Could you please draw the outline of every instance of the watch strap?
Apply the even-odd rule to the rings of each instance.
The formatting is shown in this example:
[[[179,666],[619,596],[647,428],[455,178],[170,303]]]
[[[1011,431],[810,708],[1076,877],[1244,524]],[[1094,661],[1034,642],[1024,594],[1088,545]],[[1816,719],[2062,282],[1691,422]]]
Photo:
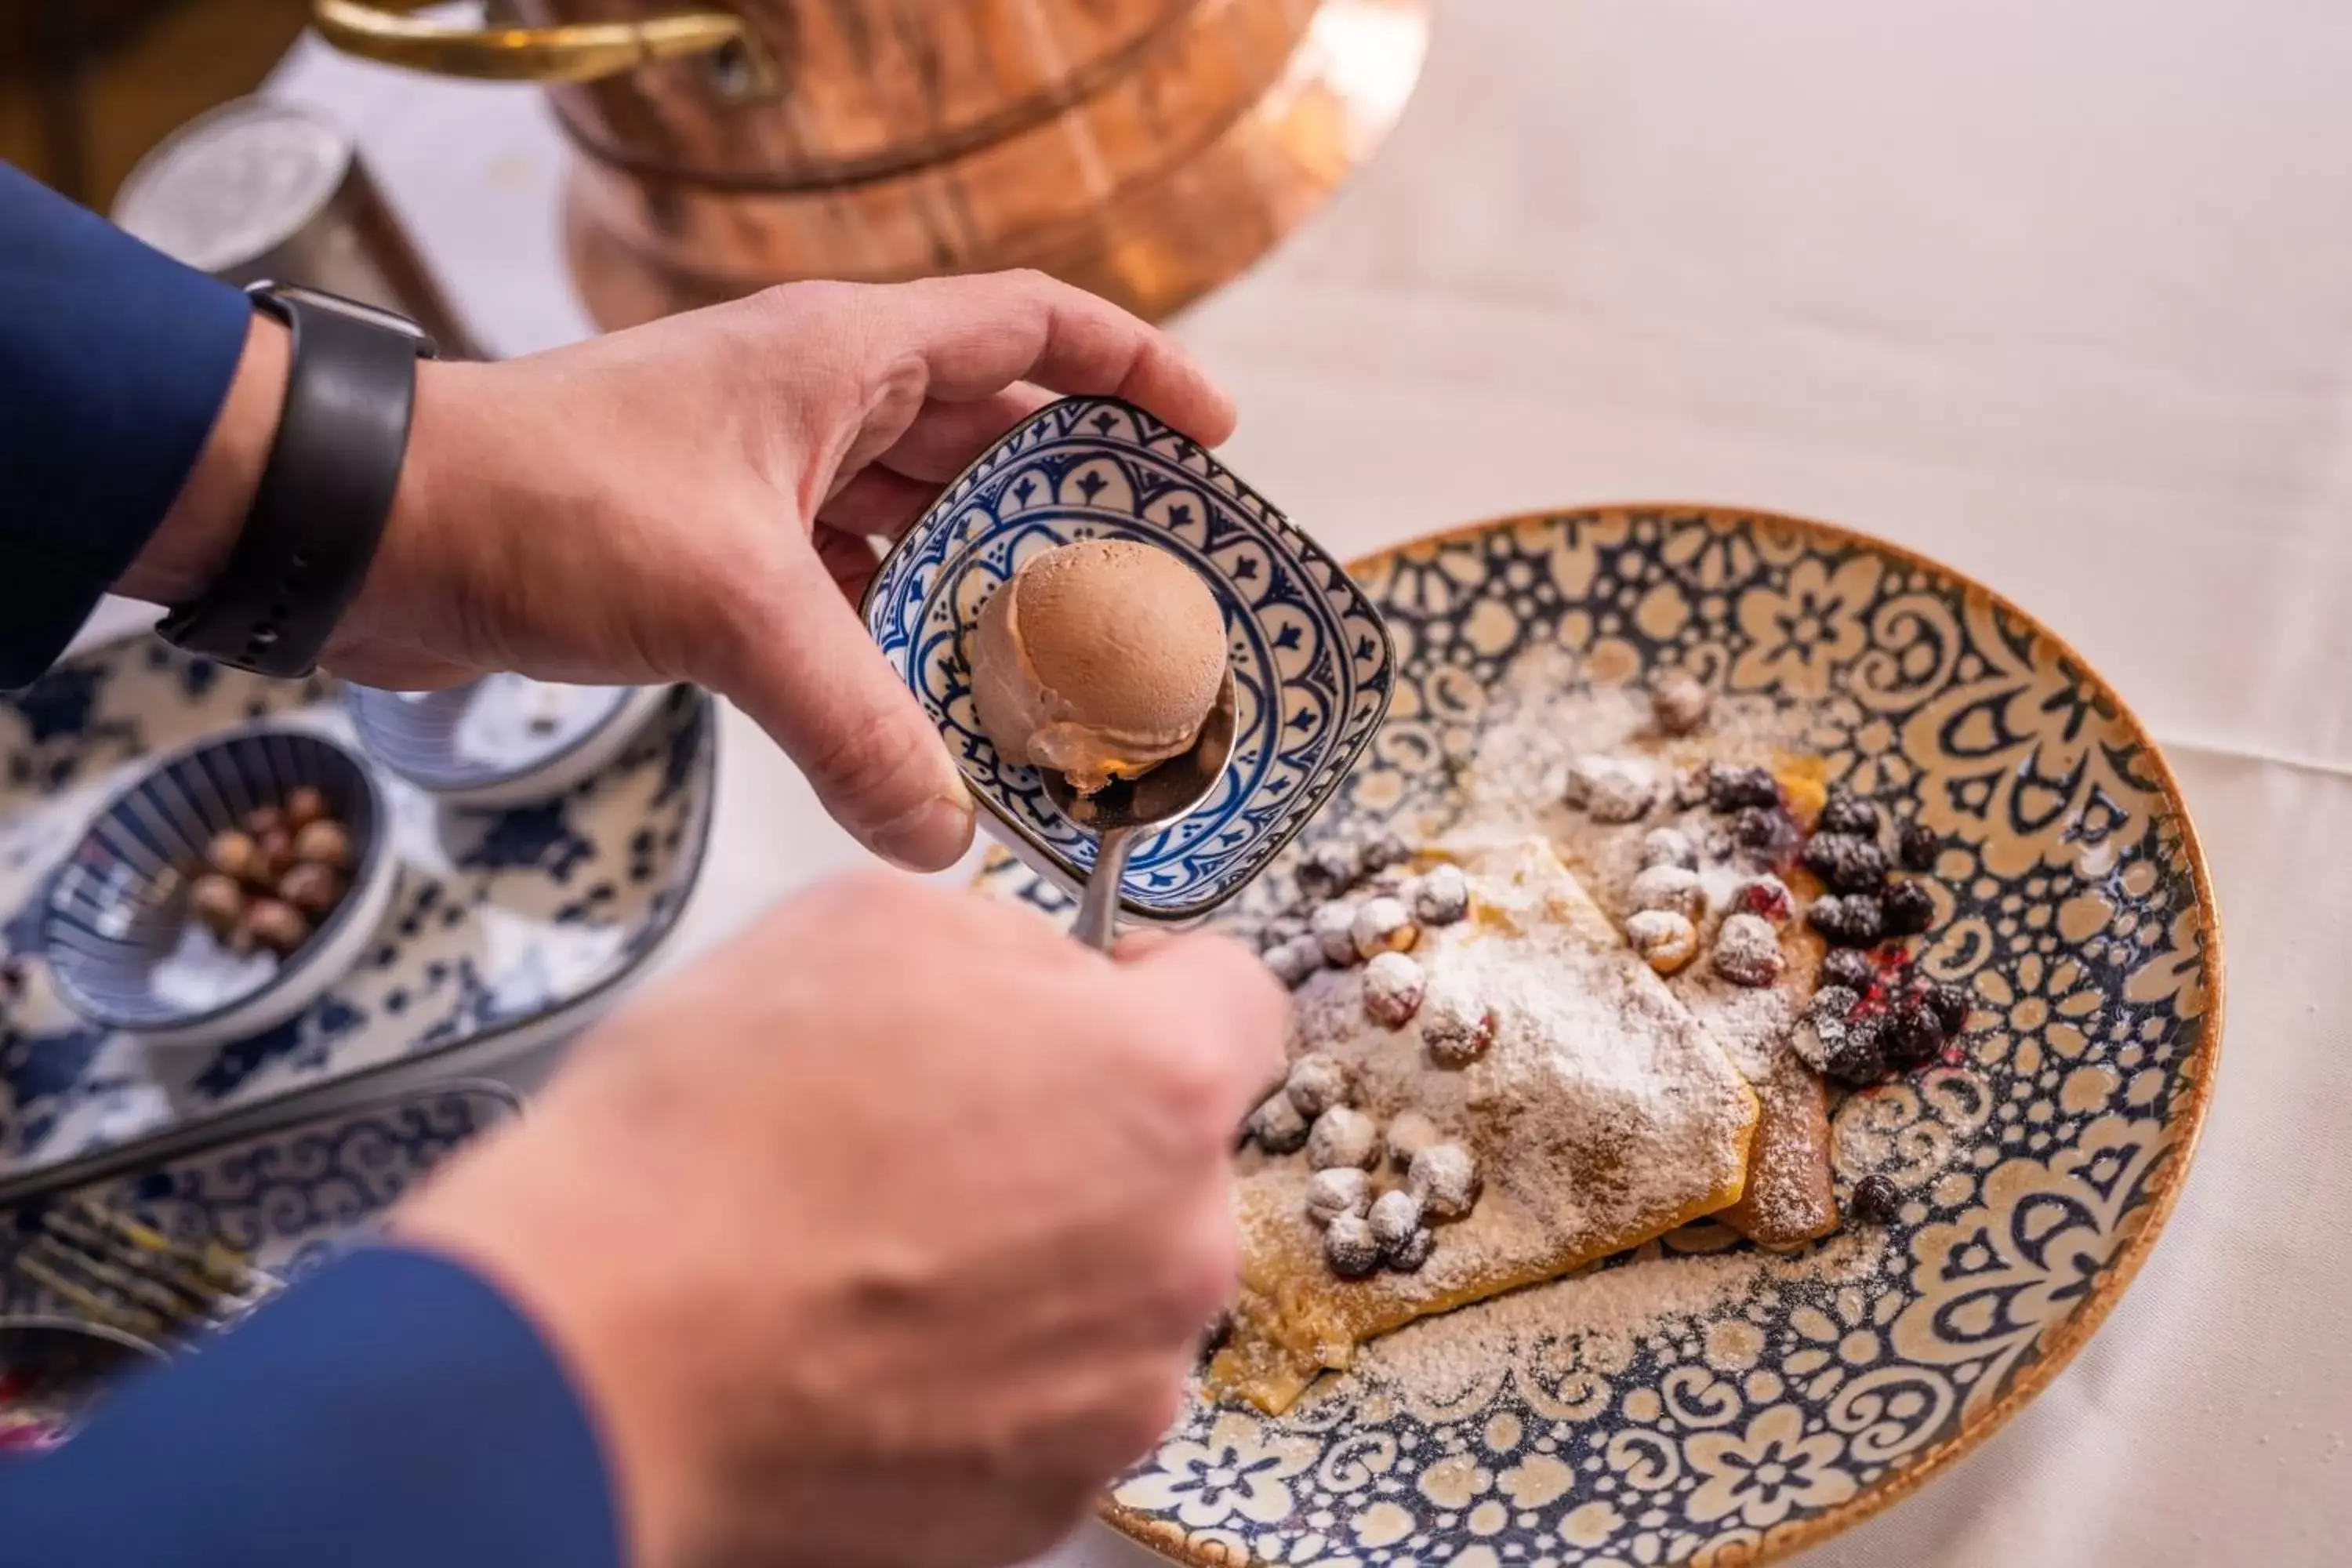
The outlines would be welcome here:
[[[198,601],[172,610],[158,628],[166,639],[193,653],[270,677],[309,675],[336,625],[358,594],[382,539],[404,461],[414,408],[416,359],[434,353],[429,340],[379,312],[307,290],[257,284],[250,291],[256,306],[287,323],[291,337],[288,384],[278,427],[244,526],[218,578]]]

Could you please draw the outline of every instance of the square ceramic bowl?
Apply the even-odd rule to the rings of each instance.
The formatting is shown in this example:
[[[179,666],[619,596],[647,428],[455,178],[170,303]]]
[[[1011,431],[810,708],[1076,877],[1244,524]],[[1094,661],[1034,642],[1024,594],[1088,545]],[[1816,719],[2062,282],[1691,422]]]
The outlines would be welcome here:
[[[1004,763],[981,728],[973,708],[966,643],[988,598],[1029,556],[1072,541],[1095,537],[1135,539],[1173,552],[1206,579],[1225,614],[1236,700],[1236,747],[1227,774],[1200,808],[1136,846],[1122,888],[1122,911],[1132,920],[1174,926],[1199,921],[1246,886],[1329,797],[1370,742],[1390,704],[1395,655],[1380,614],[1339,563],[1196,443],[1121,400],[1080,397],[1050,405],[1004,437],[953,483],[882,561],[862,611],[885,656],[942,731],[996,837],[1040,875],[1072,894],[1084,884],[1096,843],[1055,811],[1034,768]]]

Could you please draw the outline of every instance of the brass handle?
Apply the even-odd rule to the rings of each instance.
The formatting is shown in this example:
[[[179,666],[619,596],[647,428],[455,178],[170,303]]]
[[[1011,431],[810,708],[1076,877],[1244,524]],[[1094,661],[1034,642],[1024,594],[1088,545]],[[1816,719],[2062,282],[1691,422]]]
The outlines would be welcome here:
[[[634,21],[545,26],[465,26],[414,18],[358,0],[314,0],[313,21],[318,32],[334,47],[372,60],[449,77],[545,83],[593,81],[620,74],[647,61],[731,50],[744,92],[764,90],[774,83],[773,68],[741,17],[723,12],[686,12]]]

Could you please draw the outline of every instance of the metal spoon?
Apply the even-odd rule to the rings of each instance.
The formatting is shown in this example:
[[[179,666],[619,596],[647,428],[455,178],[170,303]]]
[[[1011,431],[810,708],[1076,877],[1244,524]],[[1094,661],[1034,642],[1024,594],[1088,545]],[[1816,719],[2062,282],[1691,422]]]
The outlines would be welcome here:
[[[1191,750],[1156,765],[1132,780],[1117,779],[1092,795],[1080,795],[1058,771],[1039,770],[1047,796],[1067,819],[1097,836],[1098,847],[1072,931],[1078,941],[1108,952],[1114,943],[1125,868],[1136,835],[1181,818],[1200,805],[1211,793],[1230,761],[1235,742],[1235,691],[1230,669]]]

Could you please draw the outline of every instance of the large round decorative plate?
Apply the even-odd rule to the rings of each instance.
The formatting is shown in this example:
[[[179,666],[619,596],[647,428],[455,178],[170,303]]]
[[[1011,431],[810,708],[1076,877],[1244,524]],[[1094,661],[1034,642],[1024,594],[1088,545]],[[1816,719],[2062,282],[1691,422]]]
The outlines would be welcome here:
[[[1697,507],[1623,507],[1504,521],[1402,547],[1355,568],[1391,629],[1401,663],[1391,717],[1329,810],[1339,816],[1438,819],[1517,658],[1571,650],[1594,681],[1637,679],[1653,665],[1680,664],[1726,689],[1803,702],[1808,745],[1837,777],[1914,812],[1947,839],[1941,873],[1958,903],[1918,962],[1974,993],[1978,1023],[1961,1065],[1844,1101],[1835,1120],[1842,1185],[1865,1157],[1908,1194],[1899,1217],[1774,1260],[1714,1226],[1695,1227],[1577,1277],[1472,1307],[1396,1337],[1441,1330],[1452,1353],[1423,1355],[1414,1376],[1330,1375],[1281,1419],[1196,1400],[1155,1452],[1112,1487],[1104,1514],[1118,1529],[1175,1557],[1202,1563],[1746,1564],[1779,1560],[1900,1500],[1989,1435],[2050,1381],[2096,1329],[2144,1259],[2180,1189],[2210,1095],[2221,1035],[2221,954],[2208,873],[2176,784],[2153,742],[2105,683],[2051,632],[1988,590],[1898,549],[1811,521]],[[1058,909],[1065,900],[1003,861],[982,872],[991,890]]]

